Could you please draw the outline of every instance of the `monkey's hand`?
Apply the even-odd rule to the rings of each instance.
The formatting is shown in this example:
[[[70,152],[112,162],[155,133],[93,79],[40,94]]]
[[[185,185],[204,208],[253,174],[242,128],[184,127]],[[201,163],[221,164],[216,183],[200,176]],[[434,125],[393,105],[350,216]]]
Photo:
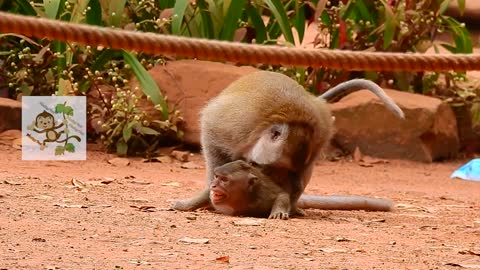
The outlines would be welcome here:
[[[64,123],[62,124],[68,124],[68,120],[66,119],[65,118],[62,122]]]
[[[27,126],[27,130],[33,130],[35,126],[35,122],[33,122],[33,123]]]
[[[289,219],[289,213],[287,212],[276,212],[276,211],[274,212],[272,211],[269,216],[268,218],[271,219],[280,219],[285,220]]]
[[[65,128],[64,131],[64,133],[68,135],[69,133],[69,132],[68,128]]]
[[[289,219],[289,215],[290,203],[289,195],[287,193],[283,192],[278,195],[272,207],[272,209],[269,216],[269,219],[281,219],[285,220]]]

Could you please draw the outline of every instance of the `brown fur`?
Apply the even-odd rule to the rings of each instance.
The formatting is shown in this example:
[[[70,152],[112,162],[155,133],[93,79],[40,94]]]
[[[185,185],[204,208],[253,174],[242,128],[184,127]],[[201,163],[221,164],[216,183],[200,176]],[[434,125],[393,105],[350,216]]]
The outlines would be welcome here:
[[[242,159],[268,167],[275,171],[283,171],[289,177],[278,179],[282,187],[289,186],[288,191],[291,211],[302,214],[303,210],[299,209],[296,204],[309,182],[314,162],[322,149],[330,140],[333,134],[333,119],[325,100],[321,97],[315,97],[292,79],[280,73],[261,71],[243,77],[232,83],[217,96],[211,100],[201,112],[201,142],[206,163],[207,186],[199,193],[191,198],[173,202],[172,208],[178,210],[189,211],[209,205],[210,185],[214,178],[214,168],[235,160]],[[389,109],[399,114],[403,114],[396,104],[388,98],[378,86],[373,83],[369,83],[364,80],[353,80],[337,86],[323,94],[329,99],[349,87],[370,86],[377,86],[369,89],[382,99]]]
[[[290,209],[290,205],[288,188],[281,187],[270,177],[271,173],[265,174],[263,168],[249,164],[241,160],[237,160],[223,165],[215,169],[215,178],[210,187],[211,191],[210,196],[212,206],[218,212],[223,214],[241,216],[266,217],[273,219],[287,219],[292,215],[298,214]],[[306,209],[309,208],[328,210],[355,210],[378,211],[392,211],[392,203],[386,200],[357,196],[329,196],[307,195],[303,194],[298,201],[298,207]],[[279,177],[278,173],[275,177]]]

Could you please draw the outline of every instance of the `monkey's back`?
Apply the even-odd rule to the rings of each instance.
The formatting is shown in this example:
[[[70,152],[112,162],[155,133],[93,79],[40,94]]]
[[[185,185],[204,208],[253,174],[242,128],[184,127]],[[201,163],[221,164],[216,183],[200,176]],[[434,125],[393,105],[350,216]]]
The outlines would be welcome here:
[[[233,145],[240,145],[248,143],[249,135],[255,131],[261,131],[274,123],[305,123],[314,127],[318,131],[328,133],[332,126],[331,115],[324,100],[313,96],[294,80],[280,73],[264,71],[259,71],[240,78],[232,83],[206,105],[201,114],[202,142],[208,142],[210,137],[214,137],[217,146],[229,148]],[[330,134],[315,134],[329,138]]]

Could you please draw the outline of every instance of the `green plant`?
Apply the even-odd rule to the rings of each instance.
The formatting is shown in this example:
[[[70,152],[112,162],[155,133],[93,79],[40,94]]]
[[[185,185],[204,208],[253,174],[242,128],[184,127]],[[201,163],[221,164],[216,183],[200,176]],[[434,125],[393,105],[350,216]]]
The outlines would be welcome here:
[[[143,113],[133,107],[137,104],[113,94],[116,106],[112,108],[110,104],[100,102],[96,107],[89,106],[88,114],[90,119],[95,118],[107,129],[89,129],[90,133],[98,132],[108,149],[114,150],[120,155],[137,152],[136,145],[143,137],[149,137],[148,142],[172,138],[172,130],[178,139],[182,134],[175,125],[181,122],[178,112],[171,111],[156,84],[146,70],[154,64],[163,62],[163,58],[108,49],[81,45],[41,39],[30,39],[21,35],[5,34],[0,36],[0,47],[2,52],[0,58],[3,62],[0,68],[9,89],[10,96],[14,98],[18,95],[86,95],[98,88],[100,84],[112,85],[117,92],[128,91],[130,78],[137,77],[143,93],[137,94],[139,100],[145,95],[148,101],[157,112],[156,125],[143,121],[134,121],[134,119],[144,119]],[[157,10],[148,7],[155,1],[125,1],[101,0],[33,1],[17,0],[1,6],[3,9],[32,16],[42,16],[52,19],[114,27],[137,27],[147,31],[154,31],[156,22],[150,19],[158,15]],[[124,134],[132,134],[129,136],[117,136],[117,130],[125,130]],[[128,117],[122,116],[120,110],[128,111]],[[130,17],[123,16],[125,10],[130,12]],[[153,133],[155,138],[151,138]],[[98,119],[99,114],[102,118]]]

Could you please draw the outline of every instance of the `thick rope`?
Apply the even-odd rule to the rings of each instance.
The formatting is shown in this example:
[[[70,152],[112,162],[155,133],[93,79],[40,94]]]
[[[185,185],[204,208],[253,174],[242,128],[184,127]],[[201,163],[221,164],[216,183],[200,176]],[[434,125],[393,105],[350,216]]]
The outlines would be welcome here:
[[[21,34],[29,37],[44,38],[69,42],[76,42],[84,45],[101,46],[117,49],[123,49],[157,55],[163,55],[210,60],[220,60],[243,64],[263,64],[288,66],[323,67],[342,70],[406,71],[454,71],[480,70],[480,54],[431,55],[407,53],[392,53],[352,51],[321,49],[286,48],[277,46],[254,45],[248,44],[165,35],[91,26],[83,24],[76,24],[59,21],[0,12],[0,32]]]

